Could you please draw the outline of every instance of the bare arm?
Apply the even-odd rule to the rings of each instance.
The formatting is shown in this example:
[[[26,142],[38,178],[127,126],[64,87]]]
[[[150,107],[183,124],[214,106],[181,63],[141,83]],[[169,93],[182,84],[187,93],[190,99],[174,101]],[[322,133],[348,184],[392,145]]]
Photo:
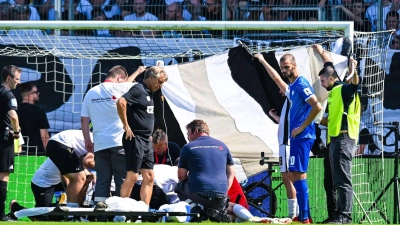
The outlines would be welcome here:
[[[281,78],[277,71],[271,66],[269,65],[262,55],[263,54],[256,54],[255,53],[254,58],[257,58],[267,71],[270,76],[275,82],[278,86],[280,90],[284,93],[286,92],[288,86],[287,85]]]
[[[275,109],[271,109],[269,112],[269,114],[275,121],[279,123],[280,119],[280,116],[278,116],[276,110]]]
[[[359,81],[359,77],[356,69],[354,69],[354,73],[352,77],[352,84],[357,85],[358,85]],[[350,60],[349,69],[350,73],[353,69],[354,68],[358,67],[357,66],[357,61],[352,58]]]
[[[49,136],[48,129],[40,129],[40,134],[44,149],[46,149],[47,144],[50,137]]]
[[[90,133],[89,122],[90,118],[89,117],[85,117],[81,116],[81,127],[85,143],[85,147],[88,152],[93,152],[94,150],[94,145],[91,139],[90,138]]]
[[[228,191],[231,188],[235,174],[234,165],[227,165],[226,168],[227,177],[228,185]]]
[[[322,46],[317,44],[313,44],[312,47],[316,53],[320,55],[323,61],[323,63],[330,62],[332,61],[326,52],[322,47]]]
[[[12,127],[14,132],[20,132],[20,128],[19,123],[18,115],[15,110],[10,110],[9,109],[8,114],[10,118]],[[14,134],[14,138],[19,138],[19,134]]]
[[[307,102],[312,108],[311,109],[306,119],[301,126],[294,129],[293,128],[292,135],[290,136],[294,137],[296,136],[304,130],[315,118],[322,109],[322,107],[320,103],[318,101],[316,96],[314,95],[308,99]]]
[[[188,172],[187,169],[182,168],[178,168],[178,179],[181,181],[185,180],[188,176]]]
[[[118,99],[117,103],[117,107],[118,115],[123,124],[123,129],[124,129],[126,134],[125,139],[126,139],[133,140],[131,139],[135,136],[134,135],[129,126],[127,119],[126,111],[127,107],[127,102],[125,98],[123,97],[122,97]]]
[[[349,18],[351,20],[355,22],[360,25],[363,25],[363,21],[361,17],[357,16],[352,12],[348,9],[342,5],[337,6],[335,7],[338,8],[342,9],[342,10]]]
[[[128,77],[127,82],[134,82],[137,76],[141,74],[141,73],[145,71],[146,67],[147,66],[139,66],[137,70]]]

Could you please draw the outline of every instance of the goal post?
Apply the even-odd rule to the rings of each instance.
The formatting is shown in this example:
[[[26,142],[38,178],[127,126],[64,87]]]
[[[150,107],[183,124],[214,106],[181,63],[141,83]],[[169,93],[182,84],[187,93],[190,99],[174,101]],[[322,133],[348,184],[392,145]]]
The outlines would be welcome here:
[[[164,21],[3,21],[0,25],[0,68],[6,64],[13,64],[23,69],[21,82],[36,81],[41,93],[40,99],[41,107],[46,111],[51,127],[50,132],[55,133],[68,129],[79,129],[81,102],[88,89],[100,83],[109,69],[114,65],[123,65],[131,75],[138,66],[144,65],[148,66],[155,65],[157,60],[162,59],[167,66],[184,63],[223,53],[237,45],[232,34],[241,34],[237,37],[248,47],[251,54],[259,52],[271,52],[277,50],[286,50],[302,46],[309,46],[314,43],[325,44],[329,50],[330,44],[343,37],[349,38],[355,44],[360,37],[366,39],[362,46],[355,49],[370,49],[368,41],[378,37],[382,40],[385,33],[374,33],[358,34],[353,32],[353,22],[273,21]],[[354,214],[357,221],[366,221],[364,215],[368,213],[368,217],[373,222],[382,223],[381,213],[386,215],[386,207],[383,200],[378,204],[379,208],[374,207],[369,210],[375,196],[383,190],[383,180],[384,169],[382,156],[366,160],[362,154],[356,156],[353,167],[353,180],[355,187],[355,194],[361,200],[355,210]],[[382,80],[385,74],[379,69],[386,59],[385,41],[381,41],[369,54],[373,53],[374,57],[363,53],[359,54],[361,73],[368,77],[367,82],[361,85],[366,88],[362,94],[374,107],[364,112],[366,117],[383,121],[383,101],[378,94],[383,92]],[[30,191],[28,177],[22,182],[20,176],[11,175],[12,188],[8,201],[16,197],[32,208],[32,200],[25,197]],[[311,195],[316,195],[311,205],[312,211],[324,216],[326,212],[325,205],[312,206],[317,201],[325,202],[320,178],[310,181],[317,190],[310,190]],[[97,30],[124,31],[124,35],[108,35],[86,36],[78,33],[83,30]],[[20,157],[16,161],[16,166],[38,168],[39,162]],[[380,145],[379,139],[382,135],[382,127],[372,125],[369,135]],[[75,30],[77,35],[59,35],[62,30]],[[273,44],[282,40],[297,40],[288,45]],[[163,31],[156,34],[143,35],[143,31]],[[367,181],[372,175],[374,180],[374,186]],[[180,31],[181,35],[171,35],[171,31]],[[213,31],[221,31],[221,35],[214,35]],[[369,168],[374,168],[374,173],[369,172]],[[207,33],[199,32],[204,30],[211,31]],[[55,34],[47,34],[52,30]],[[21,158],[21,166],[17,163]],[[314,172],[310,171],[311,178]],[[251,40],[246,44],[246,40]]]

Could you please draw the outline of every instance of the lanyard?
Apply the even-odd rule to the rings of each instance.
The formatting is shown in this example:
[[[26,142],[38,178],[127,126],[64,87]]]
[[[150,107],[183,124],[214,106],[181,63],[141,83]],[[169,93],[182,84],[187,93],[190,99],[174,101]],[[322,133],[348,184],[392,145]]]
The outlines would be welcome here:
[[[156,164],[165,164],[166,160],[166,152],[165,150],[163,159],[161,163],[159,163],[159,156],[155,153],[154,153],[156,157],[155,156]]]

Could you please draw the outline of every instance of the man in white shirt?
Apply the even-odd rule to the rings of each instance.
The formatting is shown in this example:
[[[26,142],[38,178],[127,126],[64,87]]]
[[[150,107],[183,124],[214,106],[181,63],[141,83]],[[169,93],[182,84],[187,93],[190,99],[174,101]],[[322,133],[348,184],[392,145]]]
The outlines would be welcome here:
[[[82,104],[81,119],[82,130],[85,140],[86,149],[95,154],[95,168],[97,176],[95,191],[95,202],[103,202],[110,196],[109,191],[113,174],[116,186],[115,196],[120,196],[120,188],[126,176],[125,159],[125,152],[123,148],[122,141],[124,131],[122,123],[119,118],[117,111],[116,101],[132,87],[136,83],[132,83],[136,77],[144,71],[145,67],[141,66],[129,77],[124,67],[118,65],[110,69],[107,74],[106,78],[103,83],[90,89],[86,94]],[[89,136],[89,118],[93,124],[94,146]]]
[[[62,176],[60,173],[60,171],[50,158],[47,158],[34,174],[31,181],[31,189],[35,199],[35,207],[49,207],[53,205],[53,198],[55,191],[64,191],[65,189],[62,184]],[[94,167],[94,156],[91,152],[86,155],[82,156],[81,163],[84,168],[93,169]],[[25,207],[19,204],[16,200],[12,200],[10,204],[10,218],[15,218],[14,213],[20,210],[25,209]],[[81,189],[80,193],[86,195],[87,187],[89,186],[85,186]],[[46,219],[40,216],[36,216],[33,218],[29,218],[32,220],[42,220]],[[88,174],[87,182],[90,182],[89,177],[93,179],[93,176],[87,172],[85,173]]]
[[[68,197],[67,202],[67,207],[79,207],[79,194],[85,184],[86,180],[86,174],[83,167],[81,163],[81,157],[88,154],[82,132],[79,130],[67,130],[59,133],[51,137],[46,147],[46,152],[48,156],[51,160],[56,166],[63,176],[68,178],[69,182],[66,188],[66,193]],[[88,138],[92,139],[92,135],[90,133]]]
[[[146,11],[146,7],[147,3],[146,0],[134,0],[133,3],[133,9],[134,13],[126,16],[124,18],[125,21],[158,21],[158,18],[154,15]],[[140,32],[145,36],[152,36],[158,34],[158,32],[157,31],[143,30]]]

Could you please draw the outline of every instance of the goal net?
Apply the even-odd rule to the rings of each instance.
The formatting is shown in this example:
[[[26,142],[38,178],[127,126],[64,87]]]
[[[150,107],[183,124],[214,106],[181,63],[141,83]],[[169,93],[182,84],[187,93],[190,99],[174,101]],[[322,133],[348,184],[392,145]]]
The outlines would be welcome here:
[[[37,105],[45,111],[50,125],[50,135],[68,129],[80,129],[80,117],[81,103],[86,92],[92,87],[104,81],[107,71],[115,65],[123,65],[130,75],[141,65],[152,66],[162,61],[170,79],[163,87],[162,94],[166,100],[161,99],[161,92],[155,93],[155,126],[167,131],[169,139],[182,146],[187,142],[183,128],[191,119],[200,118],[208,122],[213,136],[226,142],[234,157],[240,158],[244,169],[249,177],[265,168],[258,165],[261,151],[272,159],[278,157],[277,138],[277,127],[268,116],[268,110],[274,107],[280,109],[283,104],[276,87],[271,87],[267,76],[252,58],[252,54],[262,53],[275,64],[283,52],[292,51],[300,68],[310,74],[309,80],[315,87],[320,84],[316,76],[323,65],[310,50],[310,44],[322,44],[326,49],[338,53],[330,55],[339,67],[346,67],[346,57],[340,56],[348,48],[336,40],[347,37],[354,44],[354,51],[360,61],[361,76],[365,77],[361,94],[370,106],[363,113],[363,123],[369,132],[366,136],[382,150],[383,122],[383,86],[387,33],[353,33],[353,24],[348,22],[217,22],[195,21],[191,22],[165,21],[79,21],[4,21],[0,26],[0,66],[12,64],[22,68],[21,82],[34,81],[40,93],[40,99]],[[383,190],[385,175],[382,155],[368,158],[363,154],[358,154],[353,161],[353,182],[357,199],[354,212],[355,221],[384,223],[388,212],[383,197],[376,206],[373,199]],[[25,149],[16,159],[16,172],[11,177],[8,200],[17,199],[28,207],[33,207],[33,199],[29,197],[31,176],[44,159],[44,152],[38,152],[36,147],[26,140]],[[310,205],[317,221],[326,218],[324,189],[321,185],[323,178],[319,172],[324,170],[321,161],[317,159],[310,162]],[[281,195],[278,204],[278,216],[284,216],[285,195]],[[141,80],[142,75],[135,80]]]

